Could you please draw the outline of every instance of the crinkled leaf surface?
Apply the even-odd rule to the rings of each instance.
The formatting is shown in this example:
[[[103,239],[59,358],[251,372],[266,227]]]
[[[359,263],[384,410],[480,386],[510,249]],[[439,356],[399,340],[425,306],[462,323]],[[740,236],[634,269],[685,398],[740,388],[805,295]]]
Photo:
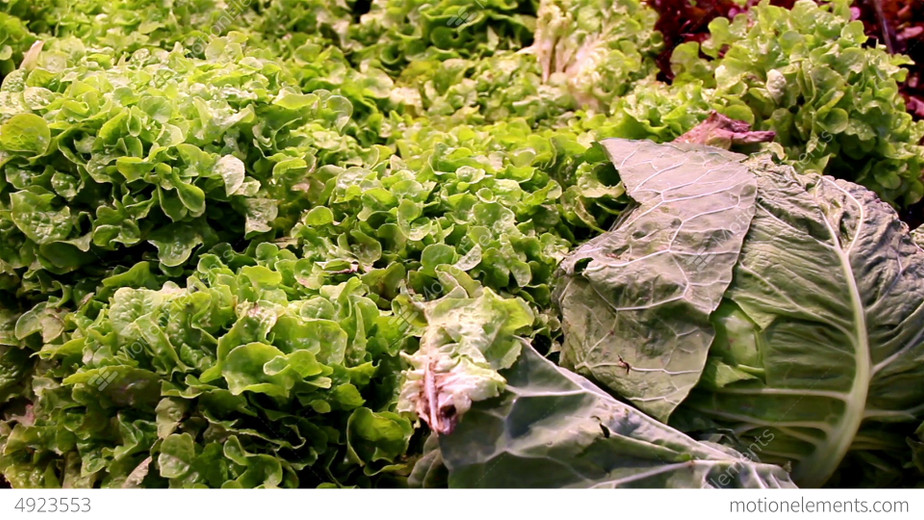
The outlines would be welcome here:
[[[924,255],[894,211],[870,191],[852,183],[821,176],[796,176],[788,169],[756,163],[759,184],[757,210],[723,307],[713,320],[721,331],[710,355],[710,370],[684,407],[684,422],[691,425],[708,417],[724,427],[731,427],[744,441],[769,434],[773,439],[760,455],[763,460],[794,463],[794,477],[801,485],[814,486],[826,483],[839,467],[849,467],[860,459],[866,475],[841,474],[835,482],[848,483],[862,480],[895,486],[908,460],[906,439],[920,423],[924,409],[924,387],[920,383],[924,344]]]
[[[652,415],[665,421],[700,379],[714,332],[709,320],[732,279],[733,269],[755,208],[756,179],[741,162],[743,156],[697,145],[659,144],[611,138],[602,142],[637,207],[626,214],[613,230],[587,242],[561,263],[564,277],[557,291],[565,335],[562,364],[600,381]]]
[[[14,327],[12,319],[0,313],[0,401],[5,404],[24,390],[18,380],[32,370],[24,362],[32,351],[17,345],[52,333],[36,356],[46,371],[30,380],[35,396],[29,414],[17,413],[4,428],[0,471],[14,487],[57,486],[68,477],[47,450],[65,457],[75,456],[81,486],[272,487],[364,485],[401,479],[411,466],[404,458],[413,429],[409,419],[393,412],[401,364],[395,343],[394,316],[377,308],[356,276],[318,292],[294,285],[295,254],[264,243],[252,253],[260,260],[233,270],[221,259],[234,260],[229,248],[221,257],[204,253],[183,287],[170,281],[154,288],[146,266],[106,278],[100,295],[85,304],[95,309],[91,320],[80,311],[65,315],[62,326],[53,327],[59,313],[45,302],[21,316]]]
[[[440,437],[440,454],[449,471],[449,485],[458,487],[794,487],[787,474],[781,467],[755,462],[727,448],[697,441],[616,400],[579,375],[556,366],[527,345],[516,363],[509,369],[501,371],[508,383],[505,392],[498,398],[476,403],[463,417],[453,434]],[[431,458],[426,458],[420,472],[433,472]]]
[[[496,370],[509,367],[520,353],[521,341],[514,332],[532,324],[534,316],[524,301],[516,298],[502,298],[488,289],[466,290],[465,285],[471,286],[471,280],[457,270],[456,278],[442,271],[444,285],[458,284],[442,298],[421,305],[427,327],[422,337],[419,350],[406,359],[411,366],[405,373],[405,380],[398,405],[399,410],[416,414],[426,422],[434,432],[448,433],[453,430],[459,417],[466,412],[473,402],[497,396],[505,383]]]
[[[628,201],[620,176],[593,142],[605,136],[670,140],[688,130],[713,110],[777,133],[788,160],[856,179],[896,202],[920,199],[921,124],[911,122],[896,88],[904,61],[869,45],[841,0],[836,11],[805,1],[795,14],[761,6],[732,24],[713,25],[711,43],[675,54],[678,76],[670,86],[654,79],[654,58],[661,47],[655,13],[639,0],[480,0],[376,0],[361,17],[347,0],[267,0],[236,13],[216,1],[81,0],[77,2],[0,0],[0,68],[0,366],[0,472],[13,487],[401,485],[420,445],[410,437],[410,420],[394,416],[404,368],[398,352],[415,352],[424,330],[395,316],[405,295],[426,303],[448,295],[440,271],[452,266],[469,276],[468,290],[484,286],[504,301],[514,294],[532,315],[532,323],[514,333],[546,348],[561,336],[559,314],[550,308],[553,273],[568,251],[609,227]],[[466,344],[483,371],[474,389],[503,390],[495,348],[516,358],[520,340],[471,332],[448,318],[432,345]],[[728,385],[757,377],[741,365],[706,361],[701,384]],[[444,476],[435,458],[424,479],[433,485]],[[137,292],[115,303],[120,287]]]
[[[648,411],[682,430],[707,435],[723,432],[732,446],[760,446],[755,455],[767,462],[792,465],[795,482],[808,486],[869,483],[893,486],[914,478],[902,469],[910,460],[908,441],[924,414],[924,388],[918,382],[924,343],[924,255],[894,211],[871,192],[855,184],[815,175],[798,176],[791,170],[760,159],[732,163],[758,186],[753,218],[726,216],[718,234],[708,228],[684,228],[684,217],[662,218],[658,210],[683,215],[723,211],[723,204],[706,204],[698,197],[670,197],[665,204],[659,191],[654,205],[646,202],[647,193],[634,184],[633,162],[659,164],[657,171],[671,171],[670,182],[680,182],[693,171],[702,190],[709,184],[700,164],[703,149],[680,150],[671,145],[640,145],[637,150],[609,151],[630,193],[640,204],[610,232],[590,242],[565,262],[566,281],[559,293],[566,337],[562,359]],[[675,255],[673,245],[657,247],[665,233],[673,240],[684,239],[708,252],[692,263],[662,261]],[[637,382],[664,377],[665,370],[672,379],[689,382],[664,406],[665,386],[645,386]],[[668,360],[658,366],[649,365],[652,351]],[[690,166],[679,156],[672,169],[667,160],[675,155],[692,157]],[[675,369],[667,363],[687,359]],[[706,293],[706,301],[690,298]]]

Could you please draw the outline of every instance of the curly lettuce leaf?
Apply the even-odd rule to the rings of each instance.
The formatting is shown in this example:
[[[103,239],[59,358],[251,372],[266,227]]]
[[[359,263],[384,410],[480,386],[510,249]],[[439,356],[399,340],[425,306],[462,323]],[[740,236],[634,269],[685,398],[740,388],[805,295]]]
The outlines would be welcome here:
[[[34,396],[26,414],[7,407],[0,425],[1,471],[14,487],[57,487],[78,475],[80,486],[283,487],[330,485],[386,485],[400,481],[411,470],[405,457],[413,430],[410,420],[396,412],[401,340],[395,316],[375,305],[357,276],[312,290],[297,282],[296,273],[310,263],[270,244],[261,244],[243,264],[232,269],[237,254],[225,247],[199,256],[198,267],[182,287],[170,281],[159,285],[143,267],[108,278],[101,293],[90,298],[75,312],[57,315],[50,307],[34,310],[32,319],[19,318],[19,336],[34,337],[31,330],[57,317],[57,334],[46,338],[37,355],[41,360],[28,384]],[[0,363],[22,366],[4,325],[0,330]],[[0,396],[5,400],[22,392],[17,371],[0,380]]]
[[[710,90],[709,103],[723,114],[752,124],[755,130],[774,130],[782,156],[799,171],[813,170],[862,184],[896,206],[908,206],[924,197],[924,182],[920,180],[924,156],[924,148],[919,144],[924,134],[924,123],[912,120],[897,85],[906,78],[908,57],[890,54],[882,45],[870,46],[862,22],[853,19],[849,0],[822,2],[799,0],[791,9],[760,3],[732,20],[717,18],[709,24],[710,37],[701,43],[691,42],[678,46],[671,59],[677,85],[696,83]]]
[[[488,289],[467,290],[460,283],[444,297],[434,301],[420,304],[426,323],[426,328],[417,351],[407,358],[411,368],[404,373],[405,379],[398,407],[400,411],[415,413],[426,422],[432,431],[443,434],[449,433],[474,402],[497,396],[503,388],[505,380],[497,374],[498,369],[508,368],[520,354],[521,340],[513,333],[533,324],[534,316],[526,303],[519,299],[503,299]]]
[[[535,40],[527,52],[535,53],[542,69],[542,81],[554,84],[565,84],[580,105],[598,110],[605,110],[611,101],[624,95],[631,89],[635,82],[654,75],[657,69],[655,60],[662,42],[660,33],[653,30],[658,14],[643,2],[636,0],[605,1],[601,0],[542,0],[538,6]]]

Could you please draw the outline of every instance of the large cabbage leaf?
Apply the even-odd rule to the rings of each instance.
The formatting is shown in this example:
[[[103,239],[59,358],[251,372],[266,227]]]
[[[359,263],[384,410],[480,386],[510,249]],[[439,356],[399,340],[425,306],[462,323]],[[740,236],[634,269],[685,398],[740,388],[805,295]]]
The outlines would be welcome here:
[[[743,156],[716,149],[706,149],[690,144],[658,145],[650,141],[604,140],[606,151],[616,165],[628,193],[640,205],[612,230],[584,244],[561,264],[567,280],[559,286],[558,297],[567,333],[563,347],[562,364],[596,379],[625,396],[645,412],[665,421],[699,380],[714,333],[709,319],[732,280],[732,274],[744,236],[755,210],[756,179],[740,161]]]
[[[528,331],[534,319],[523,299],[500,296],[475,284],[463,271],[443,267],[438,273],[446,294],[435,301],[414,303],[425,322],[418,351],[407,357],[412,367],[406,372],[398,408],[425,421],[434,432],[414,470],[410,483],[421,486],[486,487],[765,487],[792,486],[786,471],[777,466],[757,463],[741,453],[716,444],[699,442],[613,398],[588,380],[543,358],[520,333]],[[409,327],[418,321],[408,314]]]
[[[733,284],[727,294],[726,310],[715,317],[723,332],[715,347],[715,374],[736,372],[740,381],[707,377],[689,402],[691,412],[730,424],[744,437],[770,430],[775,438],[765,452],[766,460],[794,460],[796,479],[807,485],[822,485],[850,451],[850,459],[861,458],[870,474],[864,480],[893,485],[905,457],[905,438],[924,412],[924,387],[920,384],[921,362],[924,357],[924,252],[913,243],[906,227],[891,208],[866,189],[848,182],[819,176],[796,177],[785,171],[763,171],[759,176],[758,210],[743,248]]]
[[[839,469],[863,467],[864,471],[842,471],[833,482],[895,484],[907,477],[901,468],[911,460],[906,439],[922,419],[924,386],[919,385],[921,360],[924,356],[924,255],[893,210],[868,190],[848,182],[815,175],[796,176],[792,170],[755,159],[745,163],[758,184],[756,211],[741,249],[732,281],[718,310],[710,316],[716,339],[709,345],[695,335],[685,338],[691,318],[689,313],[663,313],[658,333],[648,338],[636,336],[635,351],[643,353],[665,348],[662,337],[668,337],[668,347],[688,356],[708,354],[705,367],[697,368],[698,386],[671,417],[672,423],[687,431],[726,432],[730,441],[751,445],[760,440],[758,455],[764,461],[793,465],[795,481],[811,487],[828,482]],[[642,324],[618,308],[601,309],[597,303],[579,304],[570,294],[568,279],[559,299],[563,307],[567,354],[594,346],[593,365],[623,366],[627,360],[621,341],[611,339],[634,331]],[[579,278],[603,295],[637,295],[636,307],[649,305],[664,292],[647,295],[637,284],[642,275],[670,286],[671,280],[685,280],[678,265],[635,262],[636,276],[593,278],[584,271],[571,273],[568,278]],[[688,152],[669,145],[643,145],[631,152],[637,162],[649,156],[672,166],[672,181],[684,185],[688,168],[700,169],[699,152]],[[640,237],[653,232],[642,220],[629,216],[610,235]],[[705,262],[695,271],[697,278],[716,267],[714,235],[702,235]],[[640,388],[634,393],[608,379],[602,379],[610,388],[640,404],[662,394]],[[584,321],[566,318],[576,313],[593,314],[595,320],[621,326],[607,339],[604,328],[587,329]],[[593,262],[612,264],[621,244],[609,241],[609,245],[592,253]],[[694,198],[676,198],[664,206],[694,206],[701,203]],[[741,158],[728,156],[726,167],[740,167]],[[733,235],[733,220],[724,224]],[[647,210],[644,204],[632,213]]]
[[[540,355],[529,345],[525,345],[515,365],[500,372],[507,381],[506,390],[500,397],[476,403],[462,418],[452,434],[439,437],[439,454],[447,468],[449,486],[457,487],[794,487],[787,473],[780,467],[756,462],[737,452],[711,443],[698,442],[615,399],[581,376],[555,365]],[[429,473],[434,473],[430,456],[422,461]]]

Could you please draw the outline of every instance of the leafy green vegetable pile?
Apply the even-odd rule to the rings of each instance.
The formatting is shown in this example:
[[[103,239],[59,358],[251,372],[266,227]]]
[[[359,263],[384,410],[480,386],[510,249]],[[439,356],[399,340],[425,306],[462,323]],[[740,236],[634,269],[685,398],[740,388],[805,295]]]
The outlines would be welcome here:
[[[821,6],[802,0],[791,11],[763,4],[734,20],[715,19],[709,40],[676,49],[672,84],[656,79],[662,43],[655,12],[640,0],[327,1],[0,0],[0,474],[13,487],[101,486],[108,487],[520,486],[682,486],[903,485],[921,482],[922,395],[913,382],[921,365],[920,252],[891,210],[921,199],[924,125],[912,121],[898,92],[902,59],[869,46],[843,0]],[[756,159],[696,147],[658,149],[648,141],[605,141],[614,137],[670,142],[702,121],[714,110],[777,136]],[[812,297],[776,290],[797,275]],[[661,258],[659,252],[670,231],[682,248]],[[663,184],[645,187],[643,168],[662,173]],[[621,258],[660,258],[621,269]],[[688,185],[693,203],[668,196]]]

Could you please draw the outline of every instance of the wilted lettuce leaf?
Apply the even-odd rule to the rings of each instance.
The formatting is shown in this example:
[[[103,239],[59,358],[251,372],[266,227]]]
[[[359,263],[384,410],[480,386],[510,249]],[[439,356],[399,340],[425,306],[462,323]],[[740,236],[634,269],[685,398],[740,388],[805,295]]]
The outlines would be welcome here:
[[[444,282],[458,284],[445,296],[432,302],[421,304],[426,326],[417,351],[407,359],[412,368],[406,372],[399,403],[399,411],[414,413],[426,422],[431,430],[442,434],[451,433],[459,419],[474,402],[497,396],[504,386],[505,380],[497,374],[497,370],[509,367],[520,354],[521,340],[514,333],[533,324],[534,317],[525,301],[518,299],[502,299],[489,289],[473,288],[470,280],[459,272],[454,280],[450,273],[442,272]]]
[[[645,308],[661,298],[657,292],[645,293],[638,280],[653,279],[685,297],[684,284],[708,275],[724,261],[715,236],[733,237],[742,231],[734,220],[725,220],[717,232],[700,234],[703,249],[693,267],[675,263],[656,265],[642,260],[627,264],[625,277],[593,278],[592,261],[583,272],[571,271],[597,294],[627,298],[628,312],[603,304],[588,305],[563,293],[564,332],[571,350],[595,352],[594,363],[582,368],[593,371],[594,366],[622,367],[625,380],[650,367],[628,358],[619,337],[640,330],[666,331],[659,335],[639,336],[630,352],[637,356],[673,345],[687,355],[707,356],[705,366],[688,366],[699,377],[697,386],[672,414],[670,422],[685,431],[707,434],[723,432],[731,444],[761,446],[755,453],[763,461],[792,466],[795,482],[814,487],[825,483],[894,485],[912,477],[901,469],[911,459],[906,441],[924,416],[924,387],[917,384],[924,341],[920,332],[924,323],[924,255],[894,211],[871,192],[853,183],[815,175],[801,175],[760,158],[741,163],[742,156],[729,156],[714,172],[746,168],[741,174],[757,182],[756,211],[742,243],[733,244],[725,254],[735,256],[734,277],[708,324],[715,334],[711,344],[688,332],[691,312],[664,313],[656,325],[643,323],[630,304]],[[685,151],[671,145],[641,145],[622,149],[633,162],[659,164],[650,177],[669,169],[674,183],[653,190],[650,196],[664,202],[653,209],[642,205],[626,215],[597,251],[584,250],[604,266],[614,264],[613,254],[637,253],[636,241],[653,235],[641,215],[689,211],[699,215],[722,209],[722,204],[700,208],[699,197],[671,197],[672,190],[687,183],[686,171],[699,172],[703,150]],[[659,389],[625,385],[614,370],[600,378],[607,386],[644,407],[661,398]],[[714,187],[720,191],[737,182],[732,176]],[[598,324],[616,327],[609,338]]]
[[[439,437],[440,456],[448,469],[448,484],[455,487],[734,487],[794,487],[787,473],[779,467],[754,461],[730,449],[708,443],[698,442],[615,399],[582,377],[555,365],[527,345],[511,368],[500,371],[508,383],[500,397],[478,402],[464,415],[453,433]]]
[[[419,305],[425,322],[419,350],[408,358],[413,368],[405,372],[400,408],[423,419],[434,433],[427,442],[409,481],[416,486],[490,487],[775,487],[792,485],[783,468],[754,462],[733,450],[696,441],[606,394],[587,380],[544,359],[525,339],[514,334],[534,321],[524,301],[514,298],[505,299],[477,286],[462,273],[443,270],[441,280],[450,291],[439,299]]]

